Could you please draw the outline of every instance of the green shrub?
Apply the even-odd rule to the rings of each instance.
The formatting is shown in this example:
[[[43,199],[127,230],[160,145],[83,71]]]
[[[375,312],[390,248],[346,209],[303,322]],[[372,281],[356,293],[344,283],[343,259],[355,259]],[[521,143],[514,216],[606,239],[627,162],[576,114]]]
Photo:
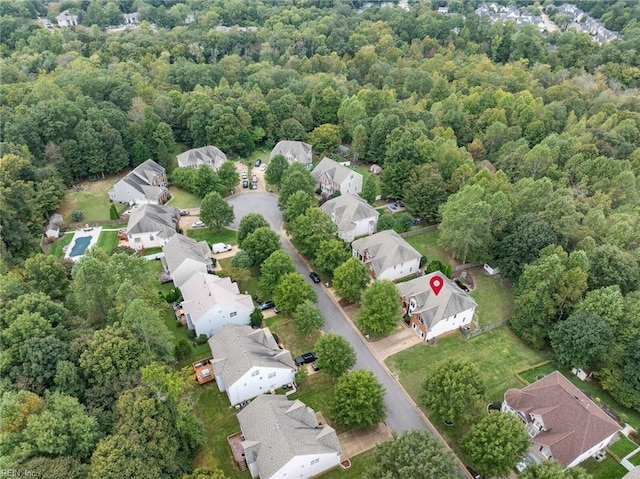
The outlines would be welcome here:
[[[73,222],[78,222],[82,220],[83,216],[83,215],[82,211],[77,210],[73,210],[71,214],[71,218]]]

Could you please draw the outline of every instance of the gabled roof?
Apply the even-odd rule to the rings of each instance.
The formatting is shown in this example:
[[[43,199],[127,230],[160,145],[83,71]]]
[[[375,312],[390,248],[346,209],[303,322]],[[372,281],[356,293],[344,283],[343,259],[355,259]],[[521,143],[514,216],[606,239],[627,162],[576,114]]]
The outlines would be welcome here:
[[[170,271],[175,271],[185,260],[190,259],[194,260],[206,265],[212,264],[211,255],[211,249],[206,241],[197,242],[193,239],[181,234],[174,234],[163,248],[165,260]]]
[[[226,324],[209,339],[209,344],[214,360],[214,367],[216,374],[222,376],[227,388],[234,384],[238,379],[253,367],[268,367],[294,369],[295,364],[288,350],[279,348],[269,328],[254,329],[249,326],[230,324]]]
[[[175,229],[180,217],[178,208],[161,205],[149,204],[134,207],[129,218],[126,232],[128,235],[144,233],[155,233],[162,238],[168,238],[172,236],[176,233]]]
[[[226,155],[217,147],[209,145],[203,147],[192,149],[177,155],[178,164],[182,166],[196,166],[204,163],[209,164],[215,169],[217,170],[227,159]]]
[[[320,207],[322,211],[331,216],[337,226],[339,231],[348,231],[355,228],[355,222],[369,218],[377,219],[380,213],[372,207],[364,200],[359,196],[355,194],[343,194],[326,202]]]
[[[182,305],[184,312],[189,314],[193,323],[196,323],[213,308],[217,305],[223,305],[238,309],[254,309],[253,303],[251,297],[246,294],[240,294],[237,283],[232,282],[230,278],[226,277],[225,278],[202,272],[197,272],[180,287],[184,298]]]
[[[324,157],[312,171],[312,175],[318,182],[324,174],[335,184],[340,184],[351,175],[363,177],[361,174],[347,167],[342,165],[328,157]]]
[[[439,322],[454,315],[459,314],[469,309],[478,306],[476,302],[464,291],[442,273],[438,271],[401,283],[397,285],[401,297],[409,304],[412,297],[416,305],[408,311],[412,314],[418,314],[424,321],[429,330]],[[440,277],[443,281],[443,285],[437,296],[433,291],[429,282],[435,277]]]
[[[148,159],[136,167],[130,174],[137,176],[144,180],[149,184],[151,184],[154,177],[159,176],[165,173],[165,168],[158,164],[154,160]]]
[[[299,162],[306,164],[312,163],[312,145],[300,141],[282,140],[277,143],[270,154],[270,159],[279,154],[286,156],[292,156]]]
[[[260,395],[236,415],[246,439],[243,443],[248,464],[256,462],[260,477],[267,478],[272,476],[293,458],[300,455],[341,454],[341,447],[335,430],[328,425],[319,425],[314,411],[299,400],[291,401],[284,395]]]
[[[581,391],[559,372],[555,371],[523,389],[508,389],[505,394],[505,401],[512,409],[524,413],[526,421],[531,424],[530,414],[540,415],[545,427],[531,440],[536,444],[545,445],[550,449],[552,456],[565,468],[579,456],[622,428]]]
[[[419,259],[422,255],[407,242],[396,232],[392,230],[384,230],[373,235],[355,240],[352,244],[352,248],[358,250],[361,255],[367,250],[370,258],[364,262],[370,264],[376,276],[391,267],[415,259]]]

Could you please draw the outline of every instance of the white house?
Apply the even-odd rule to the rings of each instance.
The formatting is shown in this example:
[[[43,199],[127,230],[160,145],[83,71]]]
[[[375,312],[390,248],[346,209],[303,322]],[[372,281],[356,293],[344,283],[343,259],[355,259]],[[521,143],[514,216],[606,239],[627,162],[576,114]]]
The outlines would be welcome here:
[[[69,10],[65,10],[59,14],[55,17],[59,27],[69,27],[78,25],[78,15],[71,14]]]
[[[195,273],[183,283],[180,288],[184,299],[181,304],[186,320],[188,328],[195,331],[197,336],[204,334],[209,337],[218,332],[226,324],[246,325],[250,324],[250,314],[255,310],[251,297],[247,294],[240,294],[237,283],[232,282],[228,277],[223,278],[215,275],[205,273],[200,271]]]
[[[609,416],[559,372],[555,371],[522,389],[510,389],[505,392],[502,411],[516,414],[523,422],[531,438],[532,444],[530,451],[538,460],[554,459],[564,468],[573,467],[605,448],[621,429],[620,425]]]
[[[227,161],[227,157],[221,150],[214,146],[209,145],[199,148],[192,149],[177,155],[178,167],[191,167],[196,168],[202,165],[206,165],[217,171],[223,163]]]
[[[270,479],[312,478],[339,464],[342,449],[335,430],[327,424],[320,424],[314,411],[299,400],[289,401],[285,395],[263,395],[253,401],[237,415],[244,438],[242,443],[247,464],[253,478]]]
[[[421,254],[416,250],[397,233],[392,230],[385,230],[372,235],[355,240],[352,244],[352,255],[365,264],[374,279],[396,280],[417,273],[420,265]]]
[[[165,271],[170,274],[176,287],[181,287],[183,283],[193,276],[196,272],[200,272],[204,273],[213,272],[213,266],[211,256],[211,248],[205,240],[198,242],[181,234],[174,234],[163,247],[164,256],[161,258]]]
[[[209,339],[209,345],[212,353],[215,378],[220,391],[226,392],[231,404],[235,405],[294,382],[295,372],[295,364],[289,351],[278,346],[272,334],[268,328],[260,329],[254,329],[249,326],[226,324]]]
[[[351,242],[357,237],[367,235],[371,235],[377,231],[377,227],[379,212],[356,194],[343,194],[324,203],[320,208],[328,215],[337,226],[338,236],[346,242]]]
[[[282,140],[277,143],[270,154],[270,160],[275,156],[279,154],[284,156],[290,164],[297,162],[304,164],[308,169],[312,169],[312,145],[299,141]]]
[[[425,341],[470,324],[472,320],[477,304],[472,298],[455,283],[439,271],[401,283],[397,285],[403,305],[403,311],[410,316],[410,327]],[[432,283],[438,285],[434,290]]]
[[[60,214],[53,214],[50,219],[45,233],[46,238],[51,241],[58,239],[59,235],[60,227],[63,223],[63,216]]]
[[[178,228],[180,223],[180,214],[177,208],[154,204],[138,205],[132,209],[130,214],[126,231],[130,247],[137,250],[159,247],[163,247],[176,232],[176,228]]]
[[[339,191],[342,195],[347,194],[356,194],[362,192],[363,180],[363,176],[359,173],[325,156],[312,171],[312,175],[316,181],[317,185],[321,190],[323,195],[330,196]]]
[[[167,181],[165,168],[158,164],[152,160],[146,160],[114,185],[109,194],[111,200],[115,202],[135,204],[163,204],[169,199],[170,195]]]

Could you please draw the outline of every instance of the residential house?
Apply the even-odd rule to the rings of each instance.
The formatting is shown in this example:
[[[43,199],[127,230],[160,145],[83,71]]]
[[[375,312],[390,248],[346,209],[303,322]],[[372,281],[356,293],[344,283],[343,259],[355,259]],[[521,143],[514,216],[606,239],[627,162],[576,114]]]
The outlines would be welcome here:
[[[397,285],[402,302],[403,312],[410,316],[410,326],[423,340],[427,341],[451,331],[469,325],[472,321],[477,303],[453,281],[448,278],[441,272],[437,271]],[[432,281],[436,284],[436,288],[432,288]]]
[[[205,240],[198,242],[193,239],[181,234],[174,234],[163,247],[164,256],[161,258],[164,269],[171,277],[176,287],[180,287],[197,272],[208,273],[213,271],[213,263],[211,257],[211,248]]]
[[[320,188],[324,196],[330,196],[339,191],[342,195],[350,193],[355,194],[362,192],[363,176],[359,173],[325,156],[312,171],[312,175],[316,181],[316,186]]]
[[[338,236],[346,242],[352,242],[356,237],[374,234],[377,230],[377,225],[379,212],[371,206],[364,200],[356,194],[345,194],[327,201],[320,208],[328,215],[337,226]]]
[[[214,372],[219,390],[226,393],[232,405],[239,404],[263,394],[293,383],[296,371],[295,364],[289,351],[278,346],[269,328],[255,329],[249,326],[230,324],[226,324],[209,339],[209,344],[213,357]]]
[[[167,185],[166,169],[152,160],[146,160],[114,185],[109,194],[111,200],[115,202],[134,204],[163,204],[169,199],[170,195]]]
[[[209,337],[220,331],[225,324],[246,325],[250,324],[250,316],[254,309],[253,302],[249,294],[241,294],[237,284],[227,277],[222,277],[198,271],[185,281],[180,288],[184,299],[181,304],[188,328],[195,331],[197,336],[204,334]]]
[[[227,161],[227,157],[221,150],[214,146],[209,145],[199,148],[192,149],[177,155],[178,167],[191,167],[196,168],[202,165],[206,165],[217,171],[223,163]]]
[[[125,13],[123,14],[124,20],[125,25],[138,25],[139,23],[139,15],[138,11],[133,13]]]
[[[176,228],[179,228],[180,220],[179,210],[177,208],[160,205],[150,204],[136,206],[132,209],[129,218],[126,233],[130,247],[139,250],[164,246],[172,236],[176,234]]]
[[[352,255],[365,264],[374,279],[396,280],[414,274],[418,272],[422,255],[397,233],[392,230],[388,230],[355,240],[352,244]]]
[[[369,169],[370,173],[377,175],[379,175],[382,171],[382,167],[376,164],[372,164]]]
[[[58,239],[60,226],[63,222],[63,216],[60,214],[53,214],[50,219],[47,228],[45,232],[45,236],[47,240],[52,241]]]
[[[290,164],[296,162],[304,164],[308,169],[312,169],[312,145],[299,141],[282,140],[277,143],[270,154],[270,159],[279,154],[284,156]]]
[[[337,153],[342,156],[342,157],[347,158],[350,156],[350,149],[348,146],[344,145],[339,145],[337,148]]]
[[[510,389],[505,392],[502,411],[516,414],[525,425],[532,441],[530,456],[537,460],[553,459],[565,468],[575,466],[606,447],[621,428],[619,424],[611,418],[557,370],[550,374],[522,389]]]
[[[312,478],[340,464],[341,448],[335,429],[326,424],[321,424],[314,411],[299,400],[291,401],[282,395],[264,395],[258,397],[242,410],[237,416],[244,439],[242,443],[246,462],[253,478],[268,479]]]
[[[69,10],[65,10],[59,14],[55,17],[59,27],[69,27],[78,25],[78,15],[71,14]]]

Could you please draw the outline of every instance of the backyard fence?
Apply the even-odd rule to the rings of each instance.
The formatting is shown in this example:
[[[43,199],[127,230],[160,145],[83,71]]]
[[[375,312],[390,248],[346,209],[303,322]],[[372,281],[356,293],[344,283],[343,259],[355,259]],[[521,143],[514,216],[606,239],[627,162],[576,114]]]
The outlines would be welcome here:
[[[468,263],[466,264],[462,264],[455,266],[454,266],[452,271],[455,272],[483,266],[482,264],[476,263]]]
[[[493,323],[490,324],[481,328],[466,331],[462,330],[460,331],[466,339],[470,339],[478,335],[492,330],[507,324],[511,319],[506,319],[499,322]]]
[[[409,237],[417,235],[428,231],[432,231],[436,229],[437,229],[438,225],[430,225],[428,226],[427,226],[416,229],[401,233],[400,234],[401,237]]]

